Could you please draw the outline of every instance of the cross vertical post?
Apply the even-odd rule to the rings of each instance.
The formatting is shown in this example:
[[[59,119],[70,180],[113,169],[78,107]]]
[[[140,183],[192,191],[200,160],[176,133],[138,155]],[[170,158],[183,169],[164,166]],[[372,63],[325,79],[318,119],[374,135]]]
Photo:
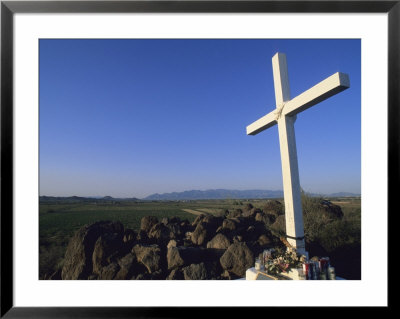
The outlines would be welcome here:
[[[283,186],[285,206],[286,232],[287,241],[296,249],[298,253],[308,256],[305,247],[303,218],[297,154],[294,126],[296,120],[297,114],[309,108],[350,87],[350,82],[349,77],[346,73],[337,72],[299,95],[291,99],[286,58],[286,55],[282,53],[276,53],[272,59],[276,106],[276,109],[247,126],[246,129],[248,135],[255,135],[277,124],[279,133],[281,161],[282,165]]]
[[[286,55],[282,53],[278,53],[272,58],[274,81],[276,103],[278,110],[277,118],[278,126],[282,167],[283,185],[285,208],[286,232],[288,242],[301,254],[306,254],[305,248],[304,233],[303,218],[299,177],[296,143],[295,138],[294,123],[296,119],[296,115],[292,116],[280,115],[286,102],[290,101],[290,91]]]

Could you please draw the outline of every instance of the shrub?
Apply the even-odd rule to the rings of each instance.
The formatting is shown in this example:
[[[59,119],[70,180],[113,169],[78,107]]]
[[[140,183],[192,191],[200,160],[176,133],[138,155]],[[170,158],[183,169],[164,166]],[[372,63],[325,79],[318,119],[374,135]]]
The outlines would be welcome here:
[[[327,252],[331,252],[338,248],[342,248],[346,246],[352,246],[357,247],[361,242],[361,225],[355,222],[346,220],[339,220],[331,222],[324,227],[323,231],[319,232],[317,239],[323,247]]]
[[[360,243],[361,239],[360,223],[358,218],[344,219],[340,217],[344,215],[339,206],[335,205],[325,200],[321,197],[311,197],[302,190],[302,203],[304,227],[305,237],[308,242],[317,242],[324,247],[324,250],[331,251],[338,247]],[[272,230],[281,235],[286,235],[285,215],[279,215],[271,226]],[[273,205],[280,206],[274,201],[268,201],[268,206],[270,209]]]
[[[65,249],[65,247],[55,245],[51,245],[45,246],[44,245],[39,247],[40,252],[39,265],[39,279],[43,279],[46,274],[51,275],[55,271],[61,268],[63,264]]]
[[[303,215],[305,236],[308,241],[314,241],[320,237],[321,232],[326,232],[325,227],[335,221],[342,218],[343,214],[340,207],[329,202],[321,197],[312,197],[307,195],[303,190],[301,195],[302,201]]]

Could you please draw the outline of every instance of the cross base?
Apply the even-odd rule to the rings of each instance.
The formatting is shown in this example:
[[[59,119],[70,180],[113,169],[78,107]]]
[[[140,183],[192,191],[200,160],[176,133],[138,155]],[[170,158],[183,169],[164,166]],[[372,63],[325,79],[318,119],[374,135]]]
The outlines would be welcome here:
[[[292,269],[287,273],[282,273],[278,275],[273,275],[269,274],[265,271],[257,270],[253,267],[248,269],[247,269],[246,273],[245,280],[305,280],[305,278],[303,274],[303,270],[301,268],[297,269]]]

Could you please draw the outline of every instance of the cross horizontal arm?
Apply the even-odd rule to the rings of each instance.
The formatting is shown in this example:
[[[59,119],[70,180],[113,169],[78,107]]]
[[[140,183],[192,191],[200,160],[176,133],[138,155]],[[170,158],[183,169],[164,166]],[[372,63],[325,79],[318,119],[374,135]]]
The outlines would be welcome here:
[[[287,102],[283,110],[283,114],[288,116],[292,116],[305,110],[316,104],[321,102],[338,93],[350,87],[350,81],[348,75],[344,73],[337,72],[331,76],[299,95]]]
[[[275,111],[273,111],[254,122],[246,127],[247,135],[255,135],[262,131],[267,129],[271,127],[276,124],[277,124],[276,118]]]
[[[350,87],[350,81],[348,75],[344,73],[337,72],[298,96],[287,102],[282,111],[282,115],[292,116],[309,108]],[[276,117],[277,119],[276,109],[246,127],[247,135],[255,135],[262,131],[271,127],[277,123]]]

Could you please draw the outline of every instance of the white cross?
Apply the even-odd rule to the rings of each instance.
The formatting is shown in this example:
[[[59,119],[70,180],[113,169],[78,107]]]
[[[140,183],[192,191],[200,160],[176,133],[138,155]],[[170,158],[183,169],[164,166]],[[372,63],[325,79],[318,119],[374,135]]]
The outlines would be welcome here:
[[[300,253],[307,255],[305,250],[304,233],[301,199],[301,192],[299,178],[297,154],[295,138],[294,123],[296,119],[296,114],[303,111],[320,102],[350,87],[350,83],[348,75],[343,73],[336,73],[299,95],[292,99],[290,97],[290,91],[286,59],[286,55],[282,53],[276,53],[272,59],[275,93],[276,109],[249,125],[246,129],[248,135],[255,135],[264,130],[269,128],[274,125],[278,124],[282,169],[285,207],[286,233],[288,242]]]

